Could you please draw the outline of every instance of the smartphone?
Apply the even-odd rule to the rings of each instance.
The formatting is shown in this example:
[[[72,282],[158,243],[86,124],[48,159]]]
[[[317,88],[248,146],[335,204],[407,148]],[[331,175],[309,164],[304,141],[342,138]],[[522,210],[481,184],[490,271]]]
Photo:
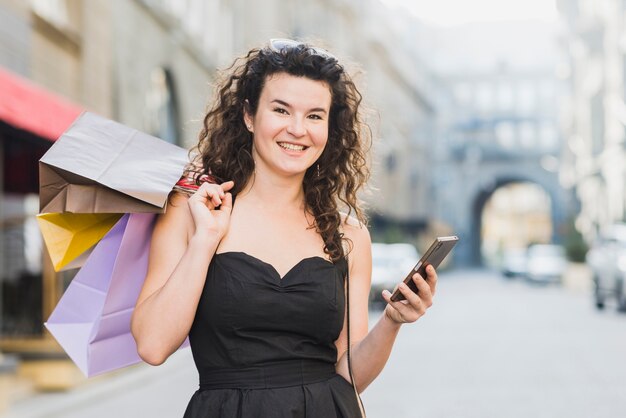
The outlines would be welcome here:
[[[459,239],[457,236],[444,236],[442,237],[437,237],[412,270],[408,274],[404,280],[404,283],[408,285],[413,292],[418,293],[415,283],[412,278],[415,273],[419,273],[425,280],[427,277],[425,270],[428,265],[432,265],[436,269],[439,265],[457,243]],[[397,301],[404,300],[405,298],[398,288],[391,296],[391,301]]]

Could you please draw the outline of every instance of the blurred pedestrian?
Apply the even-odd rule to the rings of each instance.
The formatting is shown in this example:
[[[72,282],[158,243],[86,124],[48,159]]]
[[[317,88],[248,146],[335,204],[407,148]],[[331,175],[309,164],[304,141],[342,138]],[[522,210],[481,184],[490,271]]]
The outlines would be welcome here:
[[[407,301],[389,302],[390,292],[384,291],[383,297],[388,303],[378,323],[368,333],[368,299],[371,270],[371,241],[356,194],[368,179],[367,156],[369,135],[360,113],[361,95],[343,66],[327,51],[293,40],[273,39],[268,45],[251,51],[232,65],[218,87],[215,103],[206,115],[197,147],[197,190],[191,197],[175,192],[165,214],[159,217],[153,233],[148,273],[133,315],[132,330],[142,359],[153,365],[162,364],[188,337],[200,378],[200,388],[191,399],[184,417],[356,417],[361,413],[355,387],[361,393],[382,371],[401,325],[418,319],[432,303],[437,276],[431,267],[426,280],[415,275],[419,296],[402,283],[400,289]]]

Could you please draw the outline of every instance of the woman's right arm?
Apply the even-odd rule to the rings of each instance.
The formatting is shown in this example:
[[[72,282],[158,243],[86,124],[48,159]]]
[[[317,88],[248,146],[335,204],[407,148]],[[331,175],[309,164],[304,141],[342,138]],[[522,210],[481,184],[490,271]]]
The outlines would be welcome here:
[[[202,185],[196,194],[190,198],[176,193],[165,214],[158,217],[152,236],[147,275],[141,292],[138,298],[131,322],[131,331],[136,341],[139,355],[146,362],[153,365],[162,364],[184,341],[191,327],[204,285],[209,264],[221,239],[227,231],[232,203],[232,197],[226,191],[233,186],[226,183],[222,185]],[[214,209],[220,202],[222,207]]]

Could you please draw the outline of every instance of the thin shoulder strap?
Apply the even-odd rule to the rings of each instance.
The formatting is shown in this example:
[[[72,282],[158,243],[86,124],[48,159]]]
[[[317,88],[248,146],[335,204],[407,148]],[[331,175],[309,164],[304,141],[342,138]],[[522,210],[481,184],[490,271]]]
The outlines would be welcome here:
[[[363,403],[360,396],[354,380],[351,362],[351,342],[350,337],[351,333],[350,328],[350,276],[349,272],[350,268],[349,262],[347,254],[345,258],[346,262],[346,306],[347,314],[346,312],[347,320],[347,355],[348,369],[350,378],[350,382],[354,390],[359,405],[361,417],[366,418],[366,416]]]

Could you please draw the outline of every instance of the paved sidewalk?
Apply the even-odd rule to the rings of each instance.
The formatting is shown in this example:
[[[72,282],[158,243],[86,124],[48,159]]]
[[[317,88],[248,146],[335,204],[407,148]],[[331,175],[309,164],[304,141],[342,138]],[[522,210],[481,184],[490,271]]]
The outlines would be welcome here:
[[[157,417],[177,417],[182,416],[189,398],[197,388],[198,377],[193,362],[190,349],[186,348],[172,355],[165,364],[158,367],[152,367],[146,364],[139,364],[111,374],[98,377],[72,390],[65,392],[38,394],[14,403],[1,418],[111,418],[111,411],[116,410],[115,418],[134,418],[142,416]],[[166,398],[158,395],[167,394]]]

